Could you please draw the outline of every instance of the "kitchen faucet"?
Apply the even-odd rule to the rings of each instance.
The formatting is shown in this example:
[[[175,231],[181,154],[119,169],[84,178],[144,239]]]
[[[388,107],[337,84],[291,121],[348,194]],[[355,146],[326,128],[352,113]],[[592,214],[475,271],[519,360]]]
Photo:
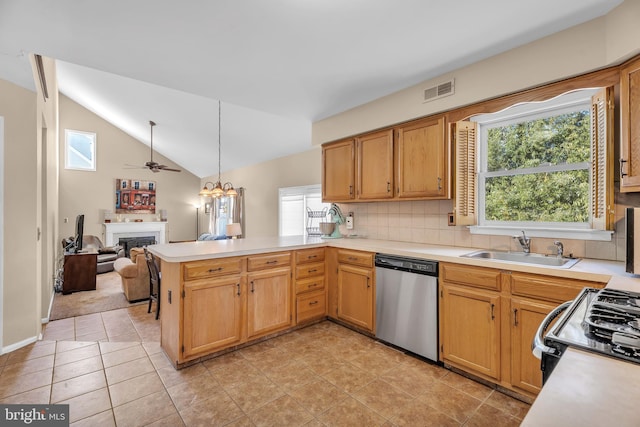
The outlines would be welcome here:
[[[524,253],[530,253],[530,245],[531,239],[526,236],[525,231],[522,231],[522,236],[514,236],[514,239],[517,239],[522,248]]]
[[[563,246],[562,242],[558,241],[554,241],[554,245],[558,246],[557,247],[557,257],[562,258],[563,256]]]

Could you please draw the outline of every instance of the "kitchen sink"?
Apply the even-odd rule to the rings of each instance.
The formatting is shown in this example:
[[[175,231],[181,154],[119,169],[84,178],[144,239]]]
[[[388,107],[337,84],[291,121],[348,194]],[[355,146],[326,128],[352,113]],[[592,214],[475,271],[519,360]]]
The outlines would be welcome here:
[[[565,268],[569,268],[576,264],[581,259],[577,258],[559,257],[555,255],[549,255],[533,253],[515,252],[509,252],[490,250],[480,250],[460,256],[464,257],[515,262],[539,265]]]

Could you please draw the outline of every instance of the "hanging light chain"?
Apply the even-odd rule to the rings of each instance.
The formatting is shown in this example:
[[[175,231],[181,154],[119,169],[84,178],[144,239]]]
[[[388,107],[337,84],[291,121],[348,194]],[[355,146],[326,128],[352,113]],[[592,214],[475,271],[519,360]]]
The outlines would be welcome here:
[[[219,120],[218,139],[218,181],[220,184],[221,180],[221,102],[219,99],[219,112],[218,110],[219,116]]]

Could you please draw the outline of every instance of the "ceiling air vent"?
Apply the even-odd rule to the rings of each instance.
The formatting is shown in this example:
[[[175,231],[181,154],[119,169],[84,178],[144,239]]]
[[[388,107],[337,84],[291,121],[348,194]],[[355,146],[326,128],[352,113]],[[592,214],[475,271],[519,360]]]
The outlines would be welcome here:
[[[454,90],[455,88],[454,83],[454,79],[428,88],[424,90],[424,98],[423,102],[427,102],[454,94]]]

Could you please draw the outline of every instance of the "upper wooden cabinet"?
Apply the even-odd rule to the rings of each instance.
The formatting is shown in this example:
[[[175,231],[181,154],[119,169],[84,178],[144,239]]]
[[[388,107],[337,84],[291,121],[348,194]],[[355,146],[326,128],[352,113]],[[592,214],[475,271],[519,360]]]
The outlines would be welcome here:
[[[387,130],[366,135],[356,138],[357,156],[357,198],[362,200],[373,199],[388,199],[394,197],[393,186],[393,130]]]
[[[444,117],[425,120],[398,128],[396,132],[397,137],[396,144],[396,165],[397,183],[396,187],[397,197],[402,199],[411,198],[449,198],[450,189],[448,153],[446,139],[445,121]]]
[[[446,199],[451,197],[450,162],[450,153],[446,130],[446,121],[444,116],[425,119],[383,130],[357,136],[354,140],[346,140],[323,145],[323,202],[343,201],[425,200],[430,199]]]
[[[322,146],[322,197],[323,201],[347,201],[355,198],[355,188],[354,184],[355,176],[355,143],[352,139],[324,145]]]
[[[640,192],[640,58],[624,66],[621,70],[620,95],[621,125],[621,148],[620,171],[621,176],[620,187],[620,192]]]

